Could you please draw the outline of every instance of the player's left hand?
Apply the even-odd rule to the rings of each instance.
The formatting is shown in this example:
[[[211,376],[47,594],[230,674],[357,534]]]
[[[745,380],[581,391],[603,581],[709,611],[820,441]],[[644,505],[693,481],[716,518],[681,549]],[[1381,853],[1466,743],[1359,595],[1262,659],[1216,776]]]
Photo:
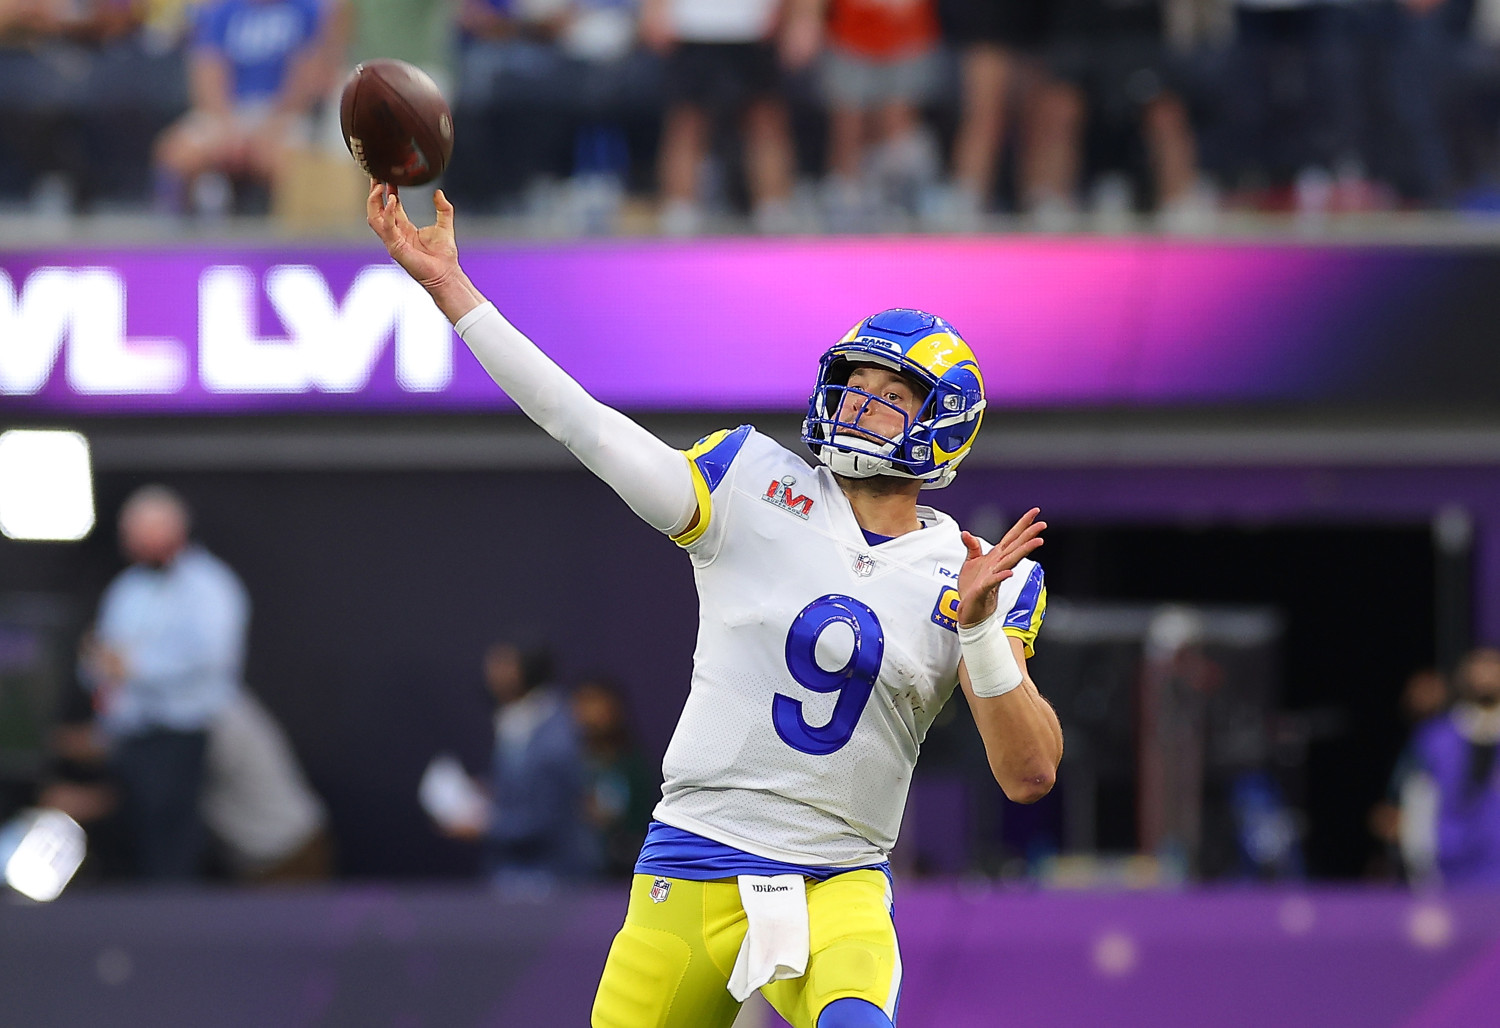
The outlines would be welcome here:
[[[980,623],[993,614],[996,608],[998,588],[1002,582],[1011,577],[1016,564],[1043,544],[1042,534],[1047,522],[1036,520],[1040,508],[1031,508],[988,553],[983,553],[979,539],[966,531],[961,534],[968,553],[959,573],[958,584],[960,599],[958,612],[960,624],[967,627]]]

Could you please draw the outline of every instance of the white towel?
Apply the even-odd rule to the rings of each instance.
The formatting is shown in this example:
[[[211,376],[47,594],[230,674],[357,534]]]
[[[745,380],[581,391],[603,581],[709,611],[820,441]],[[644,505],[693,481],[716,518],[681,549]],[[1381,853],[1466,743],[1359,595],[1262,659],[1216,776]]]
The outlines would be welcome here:
[[[738,1002],[744,1002],[758,989],[775,980],[799,977],[806,972],[810,946],[805,880],[799,873],[772,876],[740,875],[737,880],[743,907],[748,919],[747,931],[726,988]]]

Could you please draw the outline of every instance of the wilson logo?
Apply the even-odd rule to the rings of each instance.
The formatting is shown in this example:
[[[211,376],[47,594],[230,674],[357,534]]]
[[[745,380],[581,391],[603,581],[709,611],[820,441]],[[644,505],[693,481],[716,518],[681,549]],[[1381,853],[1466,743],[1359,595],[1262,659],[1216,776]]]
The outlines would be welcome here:
[[[764,500],[805,520],[809,518],[814,502],[812,498],[802,495],[794,495],[792,490],[797,481],[794,476],[788,475],[778,480],[773,480],[763,496]]]

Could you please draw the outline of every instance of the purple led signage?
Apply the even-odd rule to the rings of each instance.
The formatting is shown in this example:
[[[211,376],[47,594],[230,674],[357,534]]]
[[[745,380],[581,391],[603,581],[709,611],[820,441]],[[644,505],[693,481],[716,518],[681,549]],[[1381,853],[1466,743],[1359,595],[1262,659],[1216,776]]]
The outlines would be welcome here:
[[[1169,243],[1138,240],[947,239],[943,238],[600,243],[544,246],[467,246],[464,261],[472,277],[510,318],[598,397],[625,409],[797,409],[805,402],[818,353],[862,316],[889,306],[918,306],[941,314],[955,324],[978,352],[992,404],[1005,406],[1142,405],[1306,401],[1337,392],[1346,378],[1336,360],[1398,281],[1409,284],[1411,256],[1384,251]],[[93,251],[0,254],[0,404],[14,411],[81,414],[510,409],[421,291],[388,261],[372,238],[370,246],[340,250],[244,249]]]

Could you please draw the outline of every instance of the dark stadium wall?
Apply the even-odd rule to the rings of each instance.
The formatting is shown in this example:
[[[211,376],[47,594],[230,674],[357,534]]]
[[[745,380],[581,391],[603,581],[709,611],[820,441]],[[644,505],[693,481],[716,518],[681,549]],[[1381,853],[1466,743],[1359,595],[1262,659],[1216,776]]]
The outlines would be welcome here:
[[[512,632],[546,635],[560,651],[564,678],[601,670],[618,676],[630,695],[637,734],[651,758],[660,758],[686,690],[697,624],[691,569],[672,544],[638,521],[608,489],[583,472],[213,472],[99,475],[100,523],[90,540],[77,545],[0,543],[0,592],[60,592],[85,616],[118,566],[112,520],[129,489],[159,479],[179,488],[198,511],[198,536],[242,573],[256,602],[247,679],[285,723],[314,783],[330,802],[344,871],[359,876],[463,875],[476,865],[473,851],[437,837],[417,806],[416,782],[431,755],[451,749],[477,773],[486,766],[491,727],[478,673],[481,650]],[[1001,471],[975,468],[938,500],[961,520],[985,533],[1036,503],[1056,528],[1043,554],[1056,596],[1075,588],[1096,598],[1287,601],[1318,622],[1298,627],[1286,656],[1289,704],[1346,708],[1350,734],[1314,758],[1332,790],[1318,801],[1319,812],[1339,809],[1339,838],[1312,870],[1339,877],[1357,874],[1362,814],[1353,809],[1385,769],[1344,761],[1372,739],[1389,749],[1395,690],[1413,666],[1432,660],[1431,562],[1422,563],[1427,526],[1437,506],[1461,503],[1478,519],[1477,583],[1500,583],[1490,519],[1500,510],[1500,479],[1488,469],[1210,469]],[[1480,588],[1478,637],[1495,638],[1493,591]],[[1200,588],[1216,560],[1228,570],[1210,596]],[[1335,544],[1342,530],[1359,527],[1351,542]],[[1155,543],[1131,531],[1156,531]]]

